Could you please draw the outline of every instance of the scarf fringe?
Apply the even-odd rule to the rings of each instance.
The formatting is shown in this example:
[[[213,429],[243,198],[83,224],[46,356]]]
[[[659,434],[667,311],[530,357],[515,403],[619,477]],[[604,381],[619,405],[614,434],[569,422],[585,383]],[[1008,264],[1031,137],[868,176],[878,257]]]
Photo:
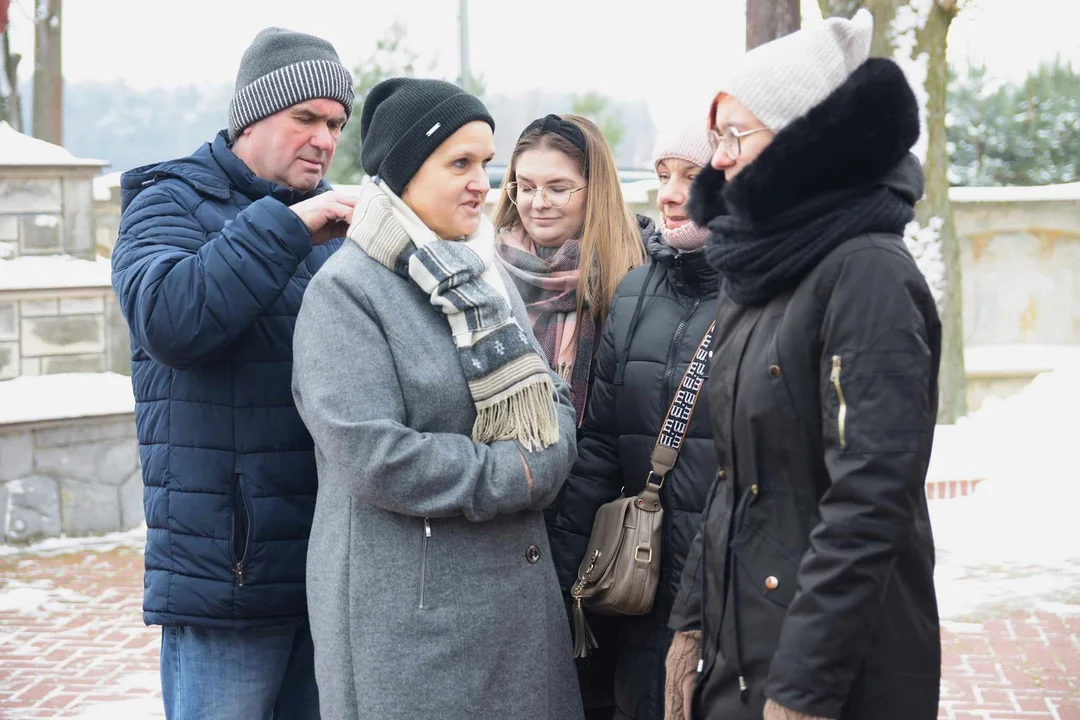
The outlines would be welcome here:
[[[550,377],[545,375],[529,381],[528,385],[515,387],[511,393],[489,405],[479,409],[472,431],[472,440],[477,443],[488,443],[505,440],[518,440],[530,451],[537,451],[557,443],[559,435],[559,426],[553,403],[554,387]]]

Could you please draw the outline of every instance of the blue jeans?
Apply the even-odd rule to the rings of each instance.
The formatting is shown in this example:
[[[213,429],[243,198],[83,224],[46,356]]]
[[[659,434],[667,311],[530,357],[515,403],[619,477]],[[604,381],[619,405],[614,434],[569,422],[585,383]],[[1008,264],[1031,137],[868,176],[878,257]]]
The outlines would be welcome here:
[[[184,626],[163,626],[162,631],[160,670],[165,713],[169,720],[319,720],[318,693],[314,674],[313,643],[308,625],[235,631]]]

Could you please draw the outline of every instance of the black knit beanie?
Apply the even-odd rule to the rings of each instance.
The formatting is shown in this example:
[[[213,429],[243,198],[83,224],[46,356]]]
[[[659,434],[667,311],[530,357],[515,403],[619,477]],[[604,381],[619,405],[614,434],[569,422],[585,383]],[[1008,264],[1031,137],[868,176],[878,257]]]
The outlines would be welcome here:
[[[368,175],[380,177],[395,194],[400,195],[408,183],[425,161],[447,138],[469,122],[484,121],[494,130],[494,121],[481,101],[452,83],[433,79],[392,78],[375,85],[364,100],[361,115],[362,167]]]
[[[229,141],[235,141],[243,129],[257,121],[292,106],[309,100],[324,98],[338,101],[344,106],[347,119],[354,103],[352,74],[342,64],[336,51],[328,41],[307,34],[274,27],[260,31],[244,54],[236,77],[235,92],[229,108]]]

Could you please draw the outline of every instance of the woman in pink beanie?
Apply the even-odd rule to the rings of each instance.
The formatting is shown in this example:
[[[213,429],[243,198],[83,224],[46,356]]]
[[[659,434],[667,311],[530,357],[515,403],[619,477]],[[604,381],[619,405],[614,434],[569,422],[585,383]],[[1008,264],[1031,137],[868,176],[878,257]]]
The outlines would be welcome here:
[[[653,155],[659,182],[658,204],[661,216],[659,230],[647,218],[638,218],[645,230],[648,263],[629,272],[617,287],[599,346],[592,389],[579,435],[577,464],[548,513],[548,528],[555,565],[565,591],[575,582],[599,506],[622,495],[629,497],[642,491],[650,472],[650,457],[664,428],[681,439],[677,463],[664,477],[660,492],[663,515],[659,581],[651,611],[640,617],[587,617],[598,647],[592,648],[584,632],[574,638],[577,655],[589,654],[582,662],[582,688],[589,718],[612,717],[622,720],[661,720],[664,716],[665,658],[674,633],[667,626],[682,572],[705,505],[705,495],[717,472],[706,403],[695,400],[703,391],[685,392],[704,372],[717,291],[717,273],[708,265],[703,248],[708,233],[690,220],[687,207],[690,185],[712,154],[705,125],[699,121],[662,136]],[[613,694],[615,708],[588,707]],[[672,427],[671,412],[679,419]]]

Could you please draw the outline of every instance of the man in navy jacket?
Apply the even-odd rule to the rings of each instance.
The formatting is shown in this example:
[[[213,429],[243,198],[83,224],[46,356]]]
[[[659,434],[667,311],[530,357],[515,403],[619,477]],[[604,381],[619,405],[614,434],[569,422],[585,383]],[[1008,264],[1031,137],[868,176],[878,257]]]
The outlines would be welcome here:
[[[291,381],[293,328],[308,281],[339,244],[352,215],[353,199],[332,191],[323,179],[353,104],[352,77],[326,40],[277,28],[261,31],[243,56],[229,113],[229,128],[188,157],[130,171],[122,177],[123,215],[113,258],[113,284],[131,332],[133,383],[143,476],[147,535],[143,607],[145,623],[162,625],[161,676],[166,715],[171,719],[318,718],[319,712],[305,594],[305,564],[317,483],[312,441],[292,404]]]

